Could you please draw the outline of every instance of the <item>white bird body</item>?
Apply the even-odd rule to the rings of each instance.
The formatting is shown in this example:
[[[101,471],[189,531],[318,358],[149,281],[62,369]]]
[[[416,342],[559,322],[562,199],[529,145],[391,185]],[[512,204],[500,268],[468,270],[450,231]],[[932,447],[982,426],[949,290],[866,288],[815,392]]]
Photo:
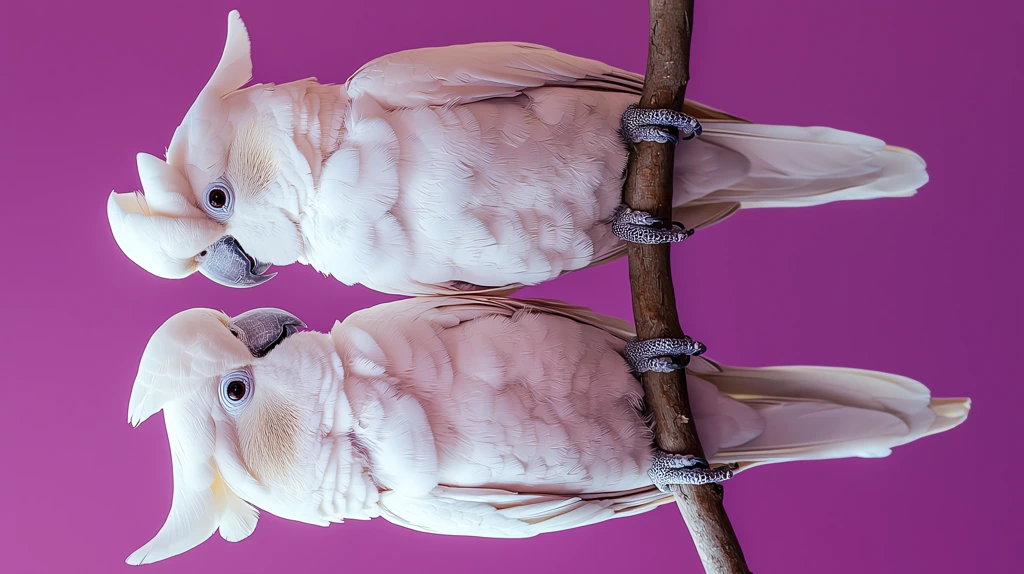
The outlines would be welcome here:
[[[461,105],[388,109],[369,96],[355,98],[344,121],[346,134],[339,149],[324,162],[310,214],[308,261],[347,284],[360,283],[379,290],[409,293],[454,281],[487,286],[541,283],[564,272],[584,268],[622,245],[606,224],[621,203],[622,176],[627,156],[616,126],[632,96],[566,88],[535,88],[513,98],[491,99]]]
[[[252,75],[248,36],[236,12],[231,13],[226,48],[218,68],[172,139],[166,162],[140,153],[139,168],[146,195],[111,195],[107,212],[117,241],[127,256],[158,276],[179,278],[199,269],[198,254],[226,234],[237,239],[251,258],[280,266],[302,261],[343,282],[394,294],[444,294],[465,290],[504,293],[623,255],[626,244],[611,233],[610,221],[619,207],[628,151],[618,126],[627,106],[639,100],[643,76],[532,44],[488,43],[404,51],[374,60],[355,73],[345,85],[327,85],[308,79],[277,86],[259,84],[243,88]],[[921,157],[871,137],[831,129],[756,125],[692,101],[683,110],[702,121],[704,135],[676,147],[674,218],[697,229],[724,219],[740,207],[806,206],[843,200],[909,196],[928,180]],[[233,213],[220,214],[206,205],[204,194],[216,183],[232,193]]]
[[[127,560],[134,564],[156,561],[188,550],[219,530],[227,540],[240,540],[255,528],[257,514],[252,505],[286,518],[319,525],[380,516],[406,527],[435,533],[495,537],[526,537],[640,513],[672,500],[653,485],[647,473],[655,451],[643,409],[643,390],[621,353],[632,332],[629,324],[556,302],[474,297],[432,297],[388,303],[354,313],[326,334],[307,332],[290,335],[258,359],[230,332],[237,324],[219,312],[199,308],[181,313],[167,321],[147,344],[130,402],[129,419],[135,425],[163,408],[173,455],[175,495],[167,522],[156,537]],[[887,456],[891,448],[957,426],[967,417],[968,399],[932,399],[927,387],[904,377],[868,371],[815,367],[733,368],[695,356],[688,368],[688,384],[695,423],[709,461],[745,469],[762,463],[858,456]],[[240,376],[246,380],[246,402],[240,407],[224,398],[224,385]]]

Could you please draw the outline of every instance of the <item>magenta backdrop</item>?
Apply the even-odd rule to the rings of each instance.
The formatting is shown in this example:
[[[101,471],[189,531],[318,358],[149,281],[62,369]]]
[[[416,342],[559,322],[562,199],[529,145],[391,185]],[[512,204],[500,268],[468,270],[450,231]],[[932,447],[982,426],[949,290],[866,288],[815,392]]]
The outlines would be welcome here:
[[[1019,219],[1024,202],[1014,170],[1021,163],[1021,9],[1002,2],[883,0],[852,2],[734,0],[697,3],[690,97],[760,122],[825,125],[863,132],[918,151],[929,163],[932,181],[914,198],[742,213],[673,250],[684,327],[710,345],[710,355],[731,365],[822,364],[880,369],[918,378],[940,396],[972,396],[975,407],[966,425],[896,450],[891,457],[777,465],[745,473],[726,487],[727,507],[754,572],[1006,572],[1020,532],[1021,494],[1010,482],[1021,469],[1017,416],[1024,391],[1013,357],[1021,356],[1022,324]],[[161,416],[134,430],[126,423],[126,407],[138,360],[148,338],[167,317],[186,308],[208,305],[232,314],[260,306],[282,306],[322,331],[355,310],[391,299],[360,287],[348,288],[305,267],[289,267],[265,287],[242,291],[219,287],[199,276],[181,281],[157,280],[126,259],[113,242],[104,212],[108,192],[137,189],[136,152],[163,153],[173,130],[218,61],[230,8],[239,8],[252,36],[256,81],[282,82],[310,76],[339,83],[368,59],[402,49],[477,41],[516,40],[538,43],[633,70],[645,69],[647,3],[543,0],[363,2],[324,1],[63,3],[7,1],[2,8],[2,178],[7,207],[2,209],[3,398],[0,402],[0,572],[112,572],[128,570],[122,560],[158,530],[170,505],[171,479],[169,453]],[[417,534],[380,520],[318,528],[263,515],[253,537],[233,546],[217,537],[184,555],[146,568],[147,572],[554,572],[699,571],[699,562],[674,506],[645,515],[518,542]],[[625,260],[522,291],[521,295],[560,298],[625,319],[631,311]]]

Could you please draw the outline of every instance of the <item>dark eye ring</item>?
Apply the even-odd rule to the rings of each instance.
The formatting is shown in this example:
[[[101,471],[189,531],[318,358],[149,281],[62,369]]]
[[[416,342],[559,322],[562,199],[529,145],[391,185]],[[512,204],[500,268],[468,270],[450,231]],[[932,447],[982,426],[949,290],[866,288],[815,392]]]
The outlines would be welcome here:
[[[234,380],[229,382],[226,391],[227,398],[232,401],[240,401],[245,397],[246,391],[246,386],[242,380]]]
[[[225,207],[228,199],[226,190],[221,187],[215,186],[208,191],[207,198],[210,206],[216,209],[221,209]]]

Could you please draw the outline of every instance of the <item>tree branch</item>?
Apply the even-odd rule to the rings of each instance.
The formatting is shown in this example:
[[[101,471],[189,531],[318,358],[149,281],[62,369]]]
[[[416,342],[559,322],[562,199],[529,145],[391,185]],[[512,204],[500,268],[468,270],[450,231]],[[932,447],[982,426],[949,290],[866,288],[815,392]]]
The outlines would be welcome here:
[[[693,16],[693,0],[650,0],[650,39],[645,83],[640,108],[669,108],[682,111],[689,74],[688,69]],[[670,244],[646,245],[630,243],[627,247],[635,323],[638,339],[683,337],[683,332],[679,323],[670,264]],[[707,574],[749,574],[740,545],[723,506],[721,485],[703,485],[679,487],[675,491],[676,502],[690,532]],[[646,401],[654,417],[658,447],[667,452],[705,457],[690,412],[684,369],[668,373],[646,372],[642,377]],[[675,145],[639,141],[630,155],[624,192],[625,204],[631,208],[671,219]]]

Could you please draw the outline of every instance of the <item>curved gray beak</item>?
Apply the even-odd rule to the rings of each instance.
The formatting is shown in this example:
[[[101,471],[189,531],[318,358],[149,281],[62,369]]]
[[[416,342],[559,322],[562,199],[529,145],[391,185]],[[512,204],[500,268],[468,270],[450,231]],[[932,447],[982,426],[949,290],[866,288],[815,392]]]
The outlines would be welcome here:
[[[244,288],[255,286],[270,280],[277,274],[263,275],[269,269],[270,264],[260,262],[246,253],[240,244],[231,235],[225,235],[198,256],[199,263],[198,268],[199,272],[216,283],[229,287]]]
[[[259,308],[242,313],[231,320],[232,330],[236,337],[245,344],[255,357],[262,357],[269,353],[274,347],[296,332],[299,327],[306,328],[305,324],[295,316],[282,310],[273,308]]]

